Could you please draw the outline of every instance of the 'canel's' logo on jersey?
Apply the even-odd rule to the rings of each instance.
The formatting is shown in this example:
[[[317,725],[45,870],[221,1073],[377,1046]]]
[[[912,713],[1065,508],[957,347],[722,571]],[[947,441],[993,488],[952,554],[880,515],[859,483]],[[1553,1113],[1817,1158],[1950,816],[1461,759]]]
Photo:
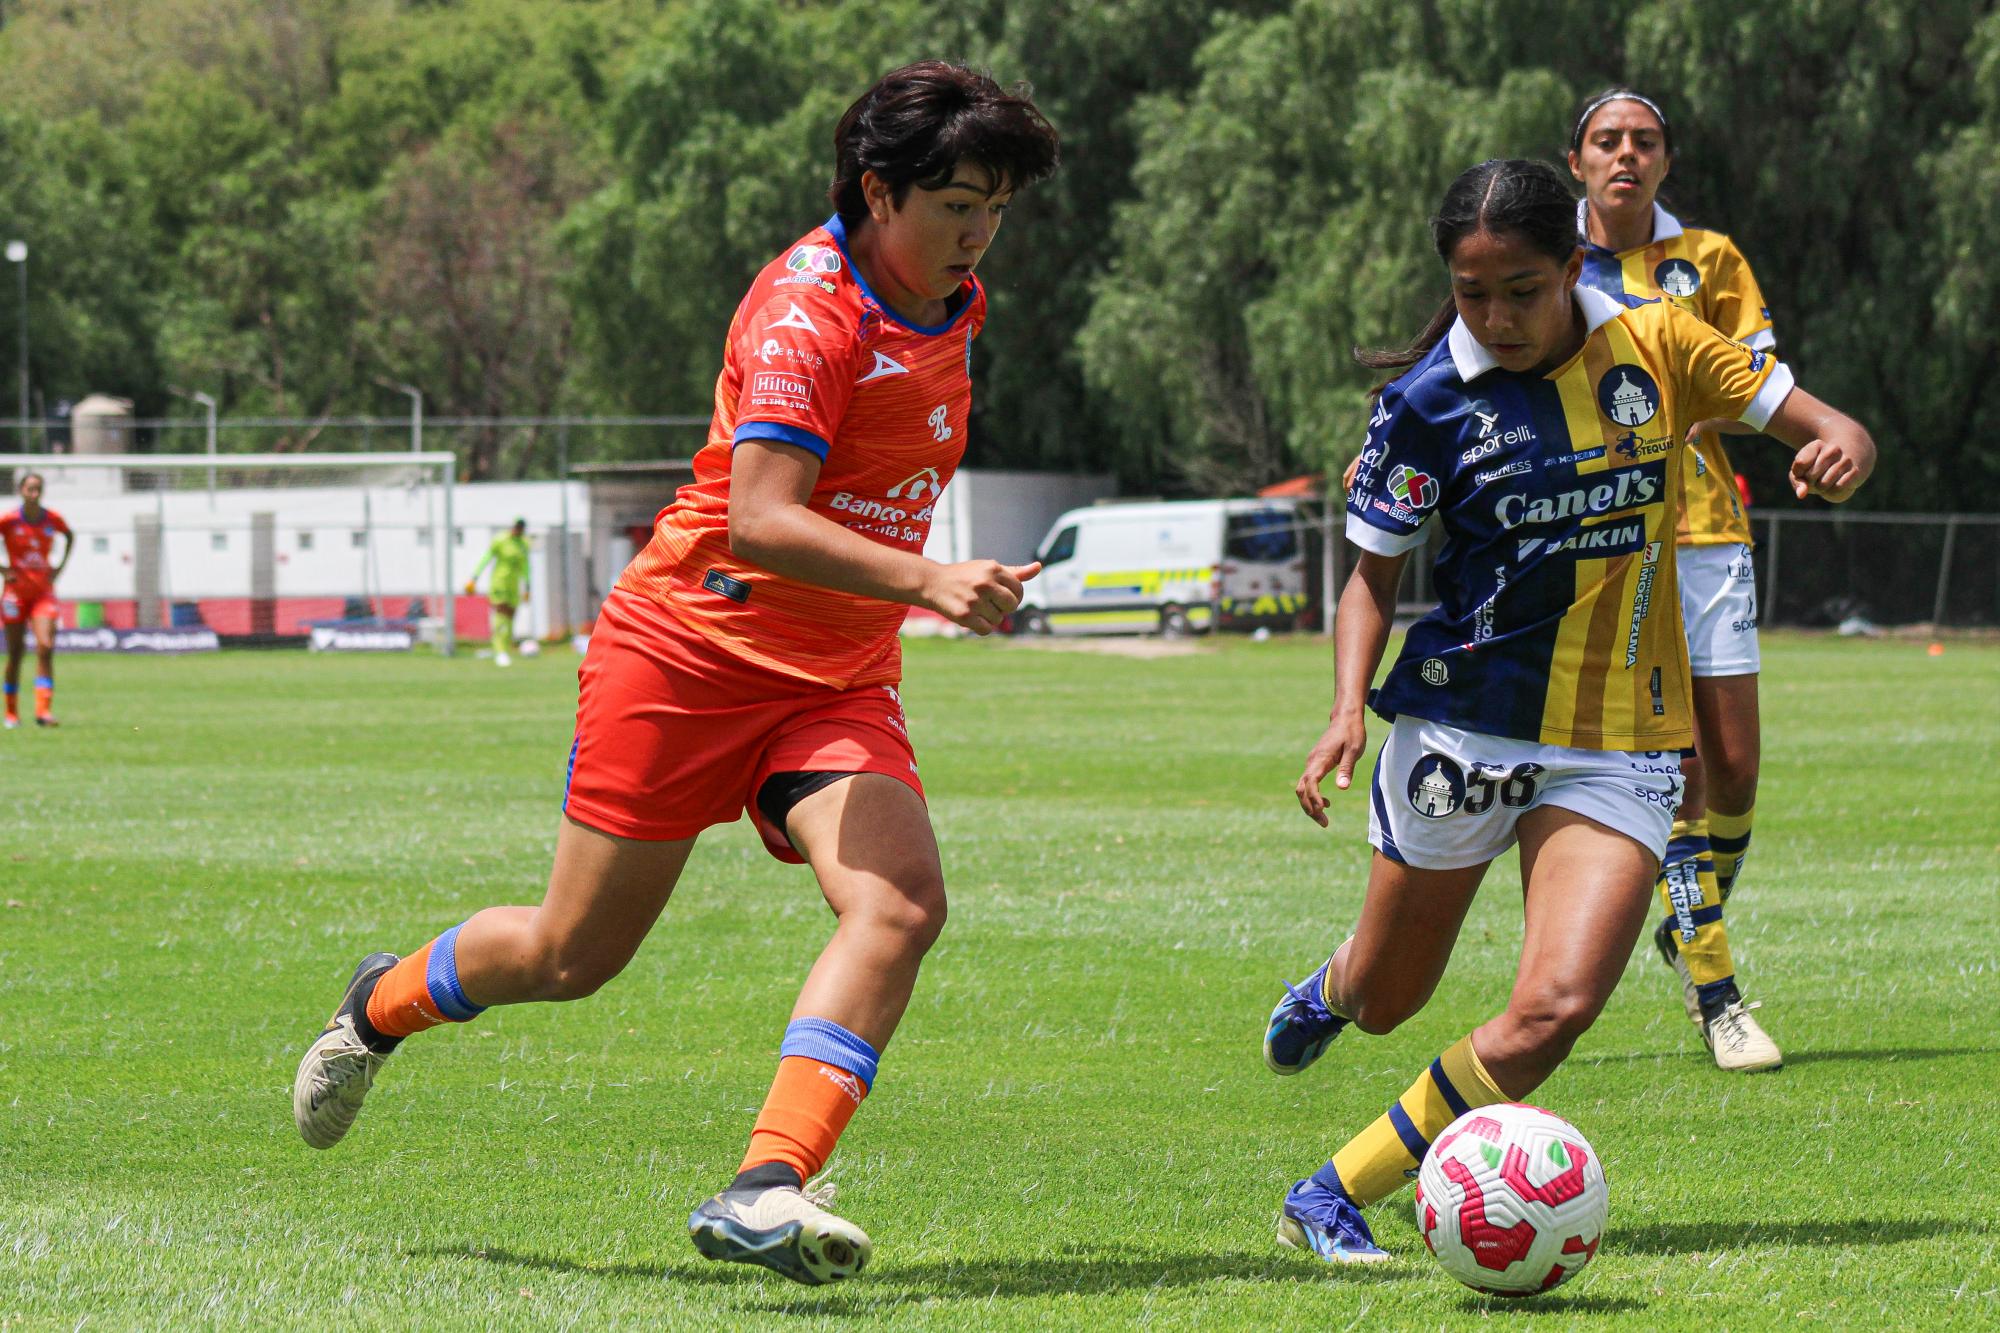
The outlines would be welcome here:
[[[1568,519],[1607,514],[1649,505],[1663,496],[1664,461],[1656,461],[1621,470],[1595,474],[1591,484],[1549,494],[1531,496],[1518,491],[1500,496],[1494,502],[1494,516],[1503,529],[1560,522]]]
[[[1597,389],[1597,399],[1604,414],[1619,425],[1637,427],[1651,420],[1659,411],[1660,397],[1657,385],[1648,372],[1641,367],[1627,363],[1616,364],[1600,379]]]
[[[1462,771],[1452,759],[1441,754],[1427,753],[1414,765],[1407,780],[1406,790],[1411,809],[1426,819],[1441,819],[1455,813],[1463,803],[1465,794],[1465,779]]]
[[[1654,269],[1654,281],[1660,290],[1670,296],[1678,298],[1691,298],[1700,288],[1701,278],[1698,269],[1685,259],[1675,258],[1664,261]]]

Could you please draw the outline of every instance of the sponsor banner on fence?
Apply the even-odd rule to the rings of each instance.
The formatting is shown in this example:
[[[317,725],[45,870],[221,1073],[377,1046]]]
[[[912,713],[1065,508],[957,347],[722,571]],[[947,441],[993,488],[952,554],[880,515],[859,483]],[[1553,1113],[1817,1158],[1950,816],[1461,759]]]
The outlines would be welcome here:
[[[101,627],[88,629],[70,628],[56,630],[55,646],[63,652],[100,652],[162,654],[218,651],[220,644],[217,632],[207,628],[118,629]]]
[[[313,651],[345,651],[378,652],[410,651],[415,643],[415,633],[410,627],[367,627],[347,628],[336,626],[313,626],[310,632],[310,646]]]

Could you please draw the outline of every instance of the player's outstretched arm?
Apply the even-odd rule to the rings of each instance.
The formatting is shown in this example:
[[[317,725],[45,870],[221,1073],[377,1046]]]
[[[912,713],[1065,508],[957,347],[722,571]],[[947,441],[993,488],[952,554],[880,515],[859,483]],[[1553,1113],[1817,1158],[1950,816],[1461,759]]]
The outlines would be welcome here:
[[[737,445],[732,456],[729,517],[730,545],[736,554],[774,572],[815,585],[932,610],[961,627],[982,635],[993,633],[1019,604],[1023,583],[1040,572],[1039,563],[1011,567],[995,560],[975,560],[946,565],[926,559],[919,553],[875,542],[807,508],[820,463],[809,450],[773,441],[748,440]]]
[[[1349,789],[1355,767],[1366,747],[1365,710],[1368,690],[1381,659],[1393,619],[1395,599],[1408,553],[1386,556],[1364,551],[1342,594],[1336,624],[1336,698],[1327,728],[1310,753],[1294,791],[1304,812],[1325,828],[1328,801],[1319,784],[1332,772],[1338,790]]]
[[[1859,422],[1795,386],[1769,421],[1766,433],[1797,450],[1789,472],[1794,492],[1801,499],[1813,494],[1834,502],[1845,502],[1868,478],[1877,463],[1877,447],[1868,432]]]

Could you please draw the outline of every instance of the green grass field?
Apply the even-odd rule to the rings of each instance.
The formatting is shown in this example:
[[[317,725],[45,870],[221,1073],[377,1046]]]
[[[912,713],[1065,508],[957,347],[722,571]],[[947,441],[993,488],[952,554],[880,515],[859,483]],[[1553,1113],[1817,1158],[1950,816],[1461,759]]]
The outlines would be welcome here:
[[[550,858],[574,698],[574,657],[558,652],[503,673],[469,660],[235,654],[183,660],[64,659],[60,732],[0,735],[8,815],[0,840],[0,1328],[245,1327],[1441,1327],[1484,1317],[1686,1327],[2000,1325],[2000,847],[2000,647],[1767,637],[1766,772],[1755,851],[1730,915],[1742,977],[1789,1061],[1772,1076],[1721,1075],[1682,1015],[1671,975],[1646,950],[1575,1057],[1535,1098],[1577,1122],[1605,1158],[1613,1190],[1606,1247],[1578,1281],[1526,1304],[1488,1303],[1448,1281],[1421,1249],[1405,1191],[1371,1214],[1396,1263],[1338,1272],[1271,1240],[1279,1196],[1505,997],[1520,932],[1513,857],[1496,866],[1433,1005],[1390,1037],[1347,1036],[1304,1077],[1273,1079],[1258,1058],[1266,1010],[1347,931],[1368,863],[1362,798],[1342,797],[1329,834],[1300,815],[1289,791],[1332,695],[1324,642],[1227,642],[1149,659],[979,643],[913,643],[905,693],[943,846],[954,911],[876,1086],[832,1166],[845,1211],[876,1237],[876,1264],[859,1282],[820,1290],[698,1257],[683,1232],[688,1209],[733,1172],[795,991],[831,923],[806,873],[768,860],[743,823],[707,835],[667,916],[629,970],[590,1001],[510,1009],[409,1042],[387,1068],[351,1137],[327,1154],[303,1147],[289,1118],[292,1069],[363,952],[410,949],[485,904],[535,901]]]

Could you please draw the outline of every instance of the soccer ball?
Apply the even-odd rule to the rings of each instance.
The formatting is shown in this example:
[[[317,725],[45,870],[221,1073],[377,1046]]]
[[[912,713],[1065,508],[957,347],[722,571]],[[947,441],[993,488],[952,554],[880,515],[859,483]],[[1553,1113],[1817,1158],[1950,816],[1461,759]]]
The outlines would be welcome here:
[[[541,650],[541,644],[539,640],[532,638],[521,640],[517,648],[522,657],[533,657],[538,656]]]
[[[1544,1109],[1510,1102],[1476,1108],[1455,1120],[1435,1141],[1421,1164],[1414,1206],[1420,1235],[1445,1270],[1458,1281],[1482,1293],[1507,1296],[1530,1295],[1554,1288],[1579,1272],[1598,1251],[1606,1216],[1609,1191],[1600,1159],[1573,1125]]]

